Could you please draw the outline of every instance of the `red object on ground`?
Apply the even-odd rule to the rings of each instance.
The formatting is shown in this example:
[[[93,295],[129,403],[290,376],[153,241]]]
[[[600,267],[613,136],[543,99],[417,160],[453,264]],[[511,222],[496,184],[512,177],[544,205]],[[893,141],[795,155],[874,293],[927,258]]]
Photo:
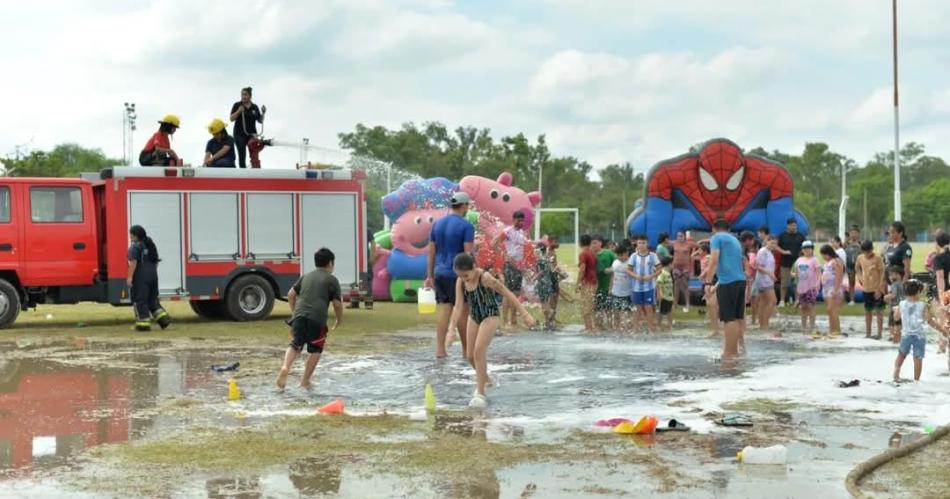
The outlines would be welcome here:
[[[340,414],[344,413],[345,406],[343,399],[338,399],[319,408],[317,412],[320,414]]]

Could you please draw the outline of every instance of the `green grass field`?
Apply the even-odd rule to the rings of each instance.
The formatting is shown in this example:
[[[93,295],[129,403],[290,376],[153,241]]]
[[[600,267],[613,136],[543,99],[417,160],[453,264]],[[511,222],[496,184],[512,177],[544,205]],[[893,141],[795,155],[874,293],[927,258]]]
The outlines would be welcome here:
[[[88,336],[121,339],[155,338],[161,339],[218,338],[241,338],[263,342],[285,342],[287,328],[283,321],[290,315],[284,302],[276,303],[274,313],[268,320],[257,322],[210,321],[196,316],[186,302],[165,302],[166,306],[176,321],[168,331],[155,330],[150,333],[137,333],[131,330],[132,321],[132,308],[87,303],[75,305],[40,305],[37,309],[23,312],[12,329],[0,332],[0,341]],[[418,314],[415,304],[385,303],[376,302],[374,311],[345,309],[343,326],[334,335],[343,338],[419,328],[423,329],[434,328],[435,316]],[[573,245],[565,244],[558,249],[558,257],[562,267],[570,274],[572,283],[577,271]],[[914,252],[913,267],[915,272],[922,271],[927,254],[934,248],[933,243],[913,243]],[[570,303],[562,303],[558,318],[564,324],[577,324],[581,322],[577,307]],[[673,318],[678,321],[699,321],[703,317],[698,313],[699,307],[694,307],[687,315],[676,307]],[[842,315],[863,316],[863,306],[859,305],[843,307]],[[798,315],[798,309],[785,307],[778,312],[783,315]],[[573,284],[567,283],[564,289],[573,296]],[[817,314],[824,314],[823,304],[818,304]],[[877,244],[877,249],[882,251],[884,244]]]
[[[132,308],[88,303],[73,305],[39,305],[36,310],[22,312],[12,329],[0,331],[0,340],[40,340],[67,337],[100,337],[120,339],[150,339],[239,338],[243,341],[286,341],[288,328],[284,322],[290,315],[286,302],[277,302],[273,313],[267,320],[254,322],[213,321],[201,318],[194,314],[186,302],[164,302],[163,305],[173,317],[172,327],[164,331],[154,327],[152,332],[132,332],[133,316]],[[343,325],[331,334],[340,337],[352,337],[424,327],[434,327],[434,315],[419,315],[415,304],[384,303],[376,302],[373,310],[357,309],[345,309]]]

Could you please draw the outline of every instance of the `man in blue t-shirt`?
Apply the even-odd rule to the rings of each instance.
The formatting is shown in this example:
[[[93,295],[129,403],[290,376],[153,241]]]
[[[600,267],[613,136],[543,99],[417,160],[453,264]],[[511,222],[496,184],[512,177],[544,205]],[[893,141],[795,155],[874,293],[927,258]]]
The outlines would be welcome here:
[[[714,223],[714,235],[710,242],[711,255],[708,276],[715,275],[718,282],[717,297],[719,304],[719,320],[724,323],[724,347],[722,358],[728,360],[737,358],[740,344],[744,344],[744,329],[745,295],[746,275],[744,271],[745,260],[740,242],[729,230],[729,225],[727,221],[720,219]],[[706,283],[713,285],[711,281]]]
[[[454,259],[460,253],[472,253],[474,240],[474,226],[465,217],[468,211],[470,198],[466,192],[455,192],[451,199],[451,213],[436,222],[432,227],[428,250],[426,288],[435,288],[438,307],[437,326],[437,358],[446,357],[446,338],[456,298],[456,275],[453,269]],[[464,356],[467,346],[466,329],[467,321],[459,321],[458,330]]]

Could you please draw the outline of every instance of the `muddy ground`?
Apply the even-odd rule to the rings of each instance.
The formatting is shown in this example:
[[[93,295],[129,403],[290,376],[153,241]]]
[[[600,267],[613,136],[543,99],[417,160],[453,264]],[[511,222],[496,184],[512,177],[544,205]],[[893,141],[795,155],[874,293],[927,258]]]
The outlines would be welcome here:
[[[0,496],[49,497],[614,497],[846,497],[843,478],[855,464],[886,449],[895,431],[908,439],[944,416],[941,397],[948,380],[935,365],[927,365],[925,384],[886,384],[887,364],[871,369],[865,363],[886,363],[893,349],[859,337],[815,342],[798,336],[780,342],[750,334],[747,358],[734,367],[717,363],[718,339],[708,339],[697,324],[657,337],[616,335],[584,336],[571,327],[556,333],[525,332],[496,337],[489,359],[495,382],[487,411],[467,410],[473,373],[457,355],[443,362],[433,359],[430,322],[389,303],[374,311],[351,314],[346,327],[332,337],[311,391],[292,386],[280,393],[272,385],[287,337],[280,316],[259,324],[210,323],[191,317],[185,309],[172,309],[179,320],[170,332],[135,335],[127,330],[127,310],[97,309],[91,321],[88,309],[53,307],[37,312],[0,339]],[[597,419],[622,416],[635,419],[648,414],[689,424],[693,431],[627,436],[593,426]],[[867,487],[889,498],[917,476],[934,476],[914,458],[885,468],[868,480]],[[746,445],[763,446],[782,443],[789,448],[789,462],[782,467],[737,464],[734,454]],[[752,428],[721,427],[715,423],[725,414],[742,414],[755,422]],[[315,416],[316,407],[343,398],[348,410],[344,416]],[[425,383],[434,386],[439,409],[429,414],[421,410]],[[234,378],[242,391],[242,400],[227,401],[228,380]],[[862,380],[859,388],[836,388],[846,373]],[[241,362],[237,371],[217,373],[210,365]],[[920,453],[925,462],[939,462],[940,456]]]

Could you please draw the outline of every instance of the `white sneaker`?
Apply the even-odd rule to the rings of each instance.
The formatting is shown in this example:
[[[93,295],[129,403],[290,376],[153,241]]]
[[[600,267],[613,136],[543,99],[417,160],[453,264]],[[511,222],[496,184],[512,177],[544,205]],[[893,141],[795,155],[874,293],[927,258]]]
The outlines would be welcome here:
[[[784,308],[786,304],[784,303],[786,302],[781,302],[778,304],[778,308]]]
[[[485,396],[480,394],[476,393],[471,400],[469,404],[469,408],[484,408],[487,404],[487,400]]]
[[[688,313],[689,311],[689,307],[683,307],[682,311],[685,313]]]

